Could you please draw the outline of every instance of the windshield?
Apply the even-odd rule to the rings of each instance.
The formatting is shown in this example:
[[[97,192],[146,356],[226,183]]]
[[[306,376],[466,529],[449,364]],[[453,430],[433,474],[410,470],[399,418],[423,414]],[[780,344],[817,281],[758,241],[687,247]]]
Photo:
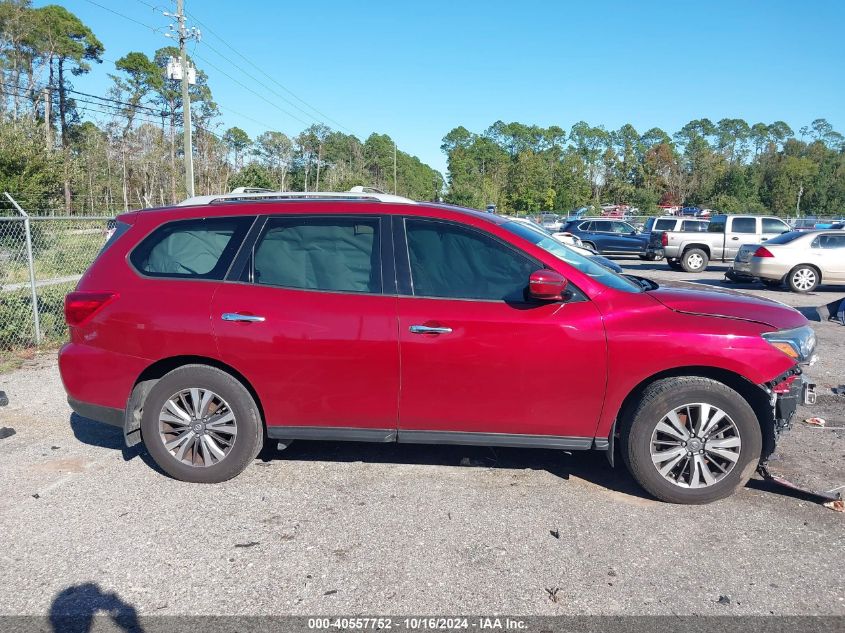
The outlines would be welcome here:
[[[796,231],[790,231],[792,232],[783,233],[767,241],[768,244],[786,244],[791,242],[798,238],[803,237],[807,235],[807,233]]]
[[[524,223],[511,221],[502,225],[502,227],[546,251],[602,284],[617,290],[634,293],[642,291],[642,287],[636,283],[616,273],[567,247],[563,244],[546,233],[538,230]]]

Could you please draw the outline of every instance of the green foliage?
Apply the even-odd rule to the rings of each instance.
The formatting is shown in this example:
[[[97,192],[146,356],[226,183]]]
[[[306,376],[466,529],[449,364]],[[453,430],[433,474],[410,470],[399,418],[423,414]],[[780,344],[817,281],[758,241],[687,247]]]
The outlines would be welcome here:
[[[236,174],[229,178],[228,185],[229,190],[239,187],[258,187],[270,189],[274,189],[274,182],[272,176],[267,168],[257,163],[253,162],[248,164]]]

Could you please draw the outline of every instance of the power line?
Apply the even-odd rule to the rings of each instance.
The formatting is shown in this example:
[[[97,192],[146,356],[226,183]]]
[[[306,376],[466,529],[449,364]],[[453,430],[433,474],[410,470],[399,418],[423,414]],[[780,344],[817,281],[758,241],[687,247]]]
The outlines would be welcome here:
[[[92,0],[85,0],[89,3],[113,14],[135,23],[148,29],[156,33],[160,33],[160,30],[153,27],[128,16]]]
[[[304,121],[295,115],[287,111],[255,90],[251,88],[206,59],[195,54],[194,56],[210,66],[243,88],[247,90],[275,108],[294,119],[307,126],[308,122]]]
[[[191,18],[205,30],[209,32],[228,48],[276,85],[306,106],[318,114],[324,119],[330,121],[346,131],[354,134],[354,132],[339,122],[326,115],[315,107],[311,105],[258,66],[251,60],[241,53],[227,42],[216,32],[193,15],[186,12]],[[222,56],[219,52],[214,49],[210,44],[206,43],[207,46]],[[284,100],[303,111],[286,99]],[[316,118],[309,114],[310,118]],[[236,63],[232,65],[238,67]]]

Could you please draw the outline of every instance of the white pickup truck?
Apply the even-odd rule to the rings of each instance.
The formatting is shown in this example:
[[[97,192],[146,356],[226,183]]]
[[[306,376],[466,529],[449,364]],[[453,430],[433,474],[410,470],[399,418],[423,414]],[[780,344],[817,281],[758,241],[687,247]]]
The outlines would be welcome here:
[[[763,242],[777,235],[792,230],[782,219],[769,216],[741,215],[713,215],[705,232],[666,231],[662,232],[652,231],[650,238],[649,248],[662,249],[668,265],[675,270],[682,270],[692,273],[699,273],[707,269],[709,261],[732,261],[742,245]]]

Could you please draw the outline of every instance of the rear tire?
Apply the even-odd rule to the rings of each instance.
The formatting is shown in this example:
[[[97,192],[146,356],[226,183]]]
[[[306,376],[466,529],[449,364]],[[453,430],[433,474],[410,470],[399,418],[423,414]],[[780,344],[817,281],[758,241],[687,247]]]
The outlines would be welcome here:
[[[706,252],[701,249],[695,248],[691,248],[684,253],[681,259],[681,265],[684,271],[691,273],[700,273],[706,270],[709,261],[709,257]]]
[[[583,247],[585,248],[592,251],[596,254],[601,254],[599,250],[596,247],[594,243],[587,241],[583,241],[582,239]]]
[[[147,449],[155,461],[166,473],[179,480],[197,483],[218,483],[232,478],[241,473],[257,455],[263,444],[263,424],[256,404],[250,393],[241,382],[222,370],[205,365],[193,364],[175,369],[159,380],[151,389],[144,402],[141,423],[142,438]]]
[[[820,273],[815,267],[808,265],[799,265],[792,269],[787,276],[787,283],[792,291],[798,293],[804,293],[811,292],[816,289],[820,281]]]
[[[648,387],[640,400],[622,419],[620,444],[622,456],[631,474],[642,487],[661,501],[684,504],[703,504],[728,497],[744,486],[754,472],[760,460],[762,448],[762,436],[760,424],[751,406],[740,394],[718,381],[697,377],[675,377],[657,381]],[[662,474],[660,470],[668,468],[676,455],[681,460]],[[677,430],[670,418],[681,421],[682,430]],[[673,458],[661,457],[664,451]]]

